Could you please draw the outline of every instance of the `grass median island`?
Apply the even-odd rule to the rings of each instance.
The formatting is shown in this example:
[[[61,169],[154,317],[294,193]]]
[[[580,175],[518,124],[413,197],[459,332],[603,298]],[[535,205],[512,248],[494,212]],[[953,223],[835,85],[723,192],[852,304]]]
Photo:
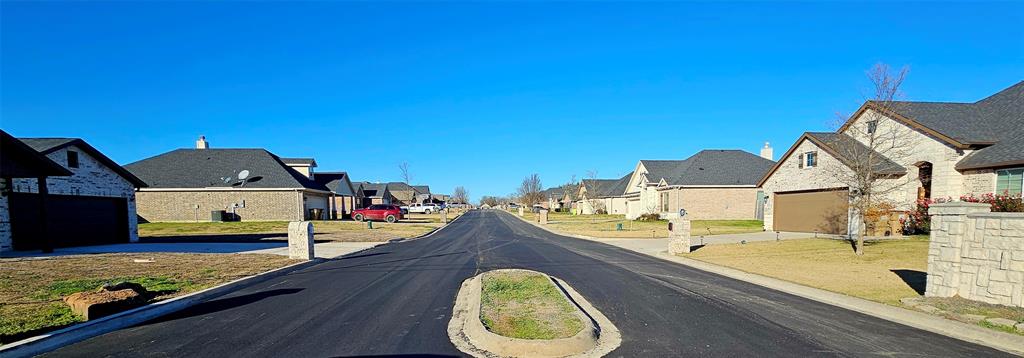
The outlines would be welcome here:
[[[546,276],[532,272],[520,271],[497,271],[484,274],[482,281],[481,306],[481,319],[485,327],[491,332],[508,337],[524,339],[552,339],[572,337],[582,330],[583,323],[576,312],[577,308],[571,304]]]
[[[663,238],[668,237],[668,221],[664,220],[650,221],[637,221],[625,219],[624,215],[573,215],[569,213],[549,212],[549,222],[548,226],[555,230],[573,234],[602,238]],[[745,233],[763,231],[763,222],[759,220],[691,220],[691,236]],[[526,212],[524,218],[531,221],[536,221],[538,214]],[[622,225],[623,230],[617,230],[618,223]],[[514,209],[512,214],[518,214]]]
[[[683,256],[745,271],[892,305],[899,305],[899,298],[919,296],[924,289],[927,266],[928,237],[913,237],[909,239],[872,242],[866,243],[864,256],[855,255],[849,241],[822,239],[801,239],[741,244],[708,245]]]
[[[157,300],[183,295],[237,279],[288,265],[299,261],[276,255],[234,254],[190,254],[147,253],[143,254],[108,254],[73,256],[38,259],[0,259],[0,345],[83,321],[82,317],[75,315],[62,300],[65,296],[78,292],[94,290],[106,283],[125,281],[139,283],[149,291],[158,294]]]

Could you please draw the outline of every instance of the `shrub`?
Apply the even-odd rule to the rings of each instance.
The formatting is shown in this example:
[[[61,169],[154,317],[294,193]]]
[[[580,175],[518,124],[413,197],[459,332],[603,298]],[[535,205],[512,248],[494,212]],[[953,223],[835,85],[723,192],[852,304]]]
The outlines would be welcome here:
[[[974,194],[962,196],[961,195],[960,200],[965,202],[986,203],[991,205],[991,212],[1024,212],[1024,202],[1022,199],[1021,195],[1010,195],[1004,192],[1003,194],[996,194],[992,193],[984,194],[979,197],[972,196]]]
[[[660,219],[660,215],[657,213],[647,213],[639,216],[636,220],[637,221],[657,221]]]
[[[603,215],[607,214],[607,212],[606,210],[602,208],[603,209],[598,209],[594,212],[597,214]]]
[[[907,234],[925,234],[930,232],[930,217],[928,214],[929,207],[933,204],[949,202],[952,200],[948,198],[939,198],[935,199],[921,199],[917,200],[916,209],[908,213],[908,217],[904,223],[904,227]]]

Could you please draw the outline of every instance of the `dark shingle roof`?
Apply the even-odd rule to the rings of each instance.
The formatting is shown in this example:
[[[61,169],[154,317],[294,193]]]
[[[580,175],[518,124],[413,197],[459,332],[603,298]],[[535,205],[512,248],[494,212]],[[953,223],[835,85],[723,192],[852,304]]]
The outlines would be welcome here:
[[[148,187],[147,183],[136,175],[115,162],[80,138],[20,138],[21,141],[44,155],[48,154],[59,149],[72,145],[87,153],[93,158],[106,166],[137,187]]]
[[[328,191],[326,187],[317,183],[289,167],[277,156],[263,149],[179,149],[126,165],[125,168],[141,178],[155,188],[191,188],[228,187],[263,188],[301,188]],[[243,169],[249,172],[244,183],[237,178]]]
[[[411,187],[416,191],[417,194],[430,194],[430,191],[429,186],[425,185],[415,185]]]
[[[586,187],[589,197],[594,198],[603,198],[619,196],[624,194],[629,181],[632,176],[632,171],[619,179],[583,179],[582,184]]]
[[[314,181],[324,186],[334,193],[339,195],[348,196],[354,196],[353,188],[349,184],[347,172],[319,172],[314,174]]]
[[[892,109],[903,116],[926,127],[964,144],[986,146],[967,156],[957,164],[957,169],[981,168],[1024,163],[1024,150],[1021,150],[1024,138],[1024,80],[993,95],[973,103],[918,102],[896,102]]]
[[[388,184],[382,183],[374,183],[364,182],[360,185],[366,197],[380,197],[384,195],[388,188]]]
[[[867,153],[872,151],[871,149],[857,140],[845,134],[841,134],[830,132],[806,132],[807,137],[820,147],[847,165],[850,166],[857,161],[852,158],[864,158]],[[875,156],[880,159],[874,165],[874,171],[878,174],[905,174],[906,170],[901,166],[879,153],[875,152]]]
[[[61,165],[54,162],[34,148],[8,134],[4,131],[0,129],[0,153],[4,154],[0,156],[0,177],[7,178],[35,177],[44,176],[68,176],[73,174]]]
[[[642,160],[641,162],[648,171],[647,178],[654,182],[664,179],[668,185],[756,185],[763,175],[773,166],[775,162],[741,150],[703,150],[684,160]],[[629,184],[624,182],[623,190]]]

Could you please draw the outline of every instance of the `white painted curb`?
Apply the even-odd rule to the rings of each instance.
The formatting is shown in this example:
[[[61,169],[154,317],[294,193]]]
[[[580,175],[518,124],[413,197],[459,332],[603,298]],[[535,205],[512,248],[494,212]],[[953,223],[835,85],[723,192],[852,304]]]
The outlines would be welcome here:
[[[997,331],[974,325],[871,301],[773,278],[683,257],[670,255],[666,251],[655,254],[633,250],[594,238],[567,235],[520,218],[524,221],[553,234],[600,242],[613,246],[731,278],[857,312],[919,329],[986,346],[1024,357],[1024,336]]]
[[[5,345],[0,346],[0,356],[5,358],[24,357],[30,357],[44,353],[100,335],[148,321],[189,307],[199,303],[231,292],[249,286],[324,262],[326,259],[316,259],[294,264],[258,274],[242,278],[190,294],[154,303],[98,319],[89,321]]]

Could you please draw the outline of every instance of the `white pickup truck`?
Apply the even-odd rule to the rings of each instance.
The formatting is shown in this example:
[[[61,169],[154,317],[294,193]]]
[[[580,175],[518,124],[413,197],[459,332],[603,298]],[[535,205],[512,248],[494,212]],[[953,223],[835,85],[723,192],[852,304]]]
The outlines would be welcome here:
[[[441,211],[441,207],[435,204],[421,204],[417,203],[406,207],[401,207],[407,210],[407,212],[412,213],[421,213],[430,214]]]

